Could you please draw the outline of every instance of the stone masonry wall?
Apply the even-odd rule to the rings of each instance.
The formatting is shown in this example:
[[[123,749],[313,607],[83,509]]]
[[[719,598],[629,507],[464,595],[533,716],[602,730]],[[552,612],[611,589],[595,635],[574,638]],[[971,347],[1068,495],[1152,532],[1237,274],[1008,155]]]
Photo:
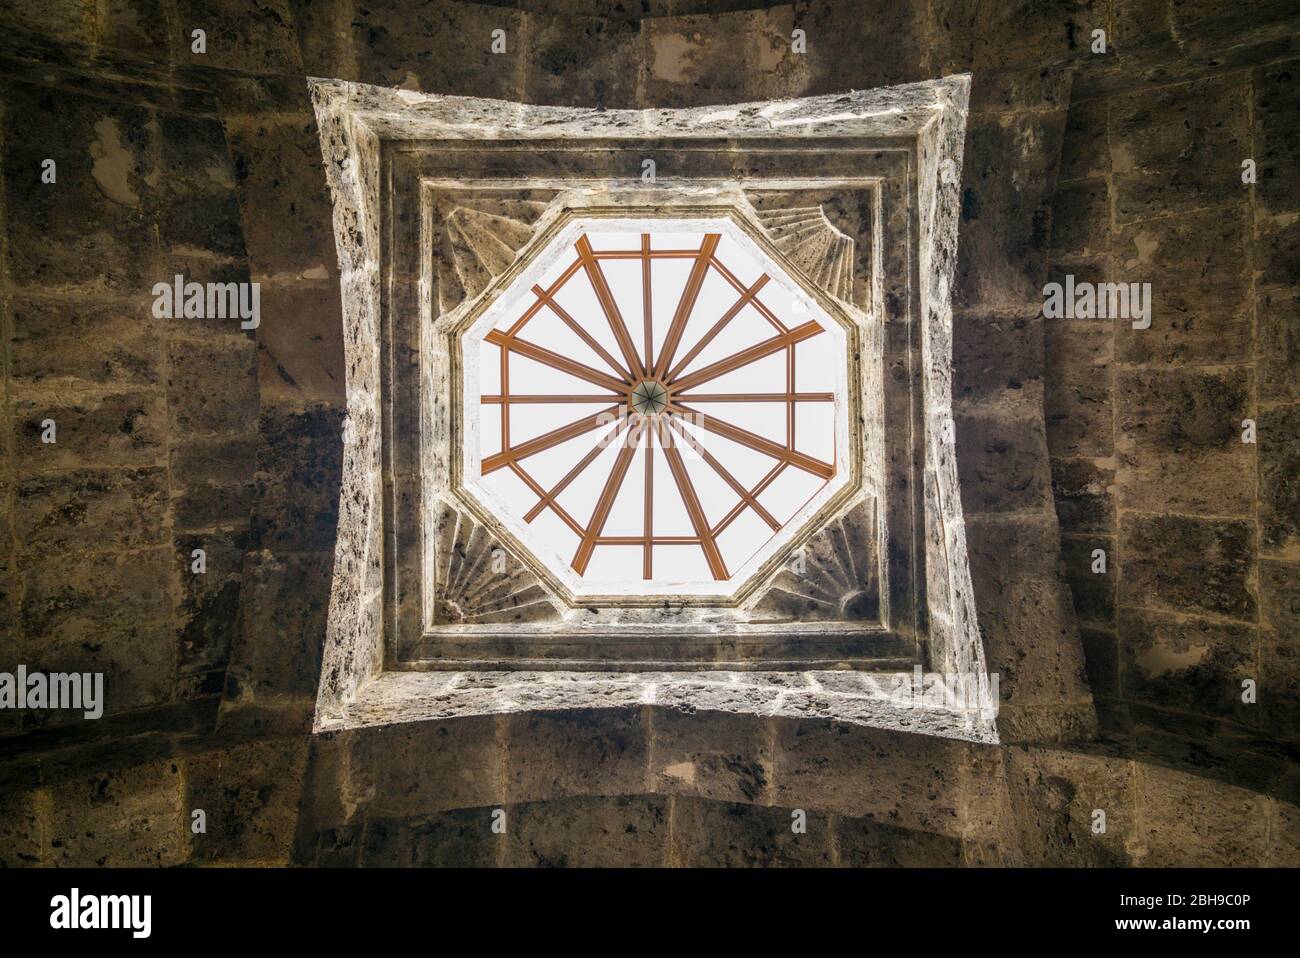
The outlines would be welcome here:
[[[107,671],[106,717],[84,724],[0,711],[0,864],[1201,864],[1300,864],[1296,709],[1298,494],[1296,363],[1296,18],[1294,4],[1265,0],[1246,12],[1209,0],[1037,0],[763,4],[734,1],[492,3],[326,0],[67,0],[0,11],[0,390],[0,665]],[[334,554],[345,406],[340,293],[328,195],[306,75],[555,105],[673,107],[844,91],[969,71],[974,75],[965,157],[954,341],[957,451],[976,599],[989,665],[1004,677],[1000,748],[816,721],[646,707],[457,719],[310,736]],[[1066,273],[1155,283],[1154,328],[1041,319],[1043,282]],[[174,275],[261,282],[261,325],[152,318],[150,286]],[[809,834],[796,839],[787,826],[792,808],[809,811]],[[1259,704],[1239,704],[1239,679],[1258,679]],[[1107,549],[1110,574],[1088,572],[1091,548]],[[1259,182],[1242,186],[1240,159],[1256,158]],[[191,549],[207,550],[207,574],[189,574]],[[208,811],[208,834],[189,832],[191,809]],[[512,823],[504,838],[487,829],[495,807]],[[1241,419],[1257,420],[1257,444],[1239,443]],[[1094,808],[1108,810],[1108,834],[1090,833]],[[1090,52],[1092,29],[1107,30],[1108,53]],[[39,183],[44,158],[57,160],[57,183]],[[491,30],[506,30],[507,52],[489,53]],[[40,443],[43,419],[57,421],[58,443]],[[206,30],[207,53],[191,52],[192,29]],[[807,53],[790,51],[793,29],[807,31]]]

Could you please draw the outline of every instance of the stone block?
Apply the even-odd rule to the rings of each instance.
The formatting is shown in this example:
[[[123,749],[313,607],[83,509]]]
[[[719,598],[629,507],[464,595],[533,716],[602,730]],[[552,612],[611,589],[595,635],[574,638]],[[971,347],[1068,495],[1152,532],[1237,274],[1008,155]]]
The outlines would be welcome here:
[[[1125,698],[1160,708],[1246,720],[1250,707],[1241,703],[1242,679],[1257,679],[1256,649],[1259,631],[1251,626],[1124,608],[1119,621],[1120,680]]]
[[[1113,533],[1115,529],[1115,506],[1112,490],[1115,479],[1115,470],[1107,460],[1072,458],[1055,459],[1051,462],[1054,500],[1062,532],[1072,534],[1095,533]]]
[[[309,402],[343,406],[345,402],[343,323],[338,283],[327,280],[297,280],[290,283],[262,284],[262,323],[257,333],[260,367],[258,384],[263,405],[277,402]]]
[[[1259,500],[1260,550],[1265,553],[1284,555],[1289,558],[1300,556],[1300,404],[1289,404],[1259,411],[1257,437],[1259,464]]]
[[[481,807],[504,804],[502,781],[504,754],[497,716],[487,715],[449,721],[412,723],[358,730],[340,744],[345,748],[340,785],[344,809],[363,809],[367,818],[408,818],[456,808]]]
[[[427,817],[404,819],[381,819],[365,822],[359,861],[339,860],[338,836],[343,834],[342,829],[320,838],[328,853],[318,864],[359,864],[365,867],[493,867],[499,863],[508,836],[492,833],[492,808],[456,809]],[[511,824],[507,810],[507,828]]]
[[[230,125],[228,137],[243,214],[244,233],[250,262],[255,272],[279,279],[334,279],[337,270],[330,198],[321,159],[319,134],[313,117],[304,111],[302,117],[273,122],[263,118],[240,119]],[[272,318],[267,307],[268,322]]]
[[[175,65],[182,71],[203,68],[225,69],[256,74],[275,73],[301,74],[301,62],[288,0],[237,0],[217,5],[197,0],[177,0],[175,14]],[[194,28],[206,31],[206,54],[192,52],[191,39]]]
[[[190,835],[191,854],[199,861],[240,862],[274,865],[286,865],[297,821],[308,748],[305,738],[262,741],[206,751],[186,758],[185,807],[188,817],[198,808],[206,812],[206,834]]]
[[[606,709],[583,709],[567,711],[541,711],[513,714],[506,718],[506,793],[512,803],[575,795],[603,795],[647,792],[648,764],[648,737],[645,711],[637,706]]]
[[[1102,254],[1109,250],[1111,235],[1111,212],[1107,181],[1103,179],[1087,179],[1060,184],[1052,198],[1052,227],[1051,246],[1056,253],[1077,255]]]
[[[81,299],[16,297],[11,303],[13,321],[9,347],[12,360],[12,381],[17,390],[40,386],[94,384],[122,387],[158,384],[163,351],[158,329],[144,311],[117,301],[94,302]]]
[[[359,77],[363,82],[443,94],[466,95],[518,101],[522,99],[526,46],[523,13],[501,7],[436,0],[415,10],[399,0],[382,0],[355,8],[351,20],[352,38]],[[505,31],[505,51],[493,54],[493,30]],[[458,51],[454,56],[445,55],[447,50]]]
[[[1287,402],[1300,400],[1300,289],[1275,287],[1256,291],[1256,340],[1255,359],[1258,395],[1261,402]]]
[[[258,496],[254,520],[255,544],[278,551],[332,551],[335,544],[342,466],[342,412],[337,410],[316,408],[301,412],[264,410],[259,423],[260,446],[258,451],[256,480]]]
[[[527,11],[524,18],[527,43],[524,83],[526,102],[560,106],[594,107],[598,109],[638,108],[639,104],[639,71],[636,65],[640,62],[643,48],[642,21],[607,16],[591,17],[568,17],[540,16]]]
[[[1036,316],[1002,317],[973,313],[954,316],[953,342],[954,370],[953,399],[1023,398],[1030,403],[1037,401],[1043,387],[1043,320]]]
[[[1142,90],[1110,99],[1109,134],[1116,195],[1115,210],[1117,221],[1122,223],[1168,213],[1180,213],[1219,204],[1243,196],[1240,162],[1249,152],[1248,86],[1243,77],[1218,77]]]
[[[669,860],[672,865],[690,867],[826,867],[833,863],[831,844],[831,816],[814,809],[805,809],[806,833],[792,832],[792,809],[714,802],[701,799],[676,798],[673,807]]]
[[[773,771],[773,758],[767,741],[769,729],[767,721],[756,715],[720,713],[692,713],[670,708],[651,708],[650,715],[652,736],[650,773],[652,790],[661,793],[693,796],[715,800],[752,802],[761,801],[770,789]]]
[[[176,609],[178,633],[178,665],[182,673],[205,672],[226,666],[239,619],[241,572],[248,535],[240,533],[211,533],[202,535],[182,535],[175,538],[175,554],[179,569],[181,598]],[[203,550],[204,572],[194,573],[194,550]]]
[[[582,797],[510,806],[507,810],[506,852],[505,863],[508,867],[568,867],[595,868],[660,867],[665,864],[671,831],[669,821],[669,798],[657,795],[638,796]]]
[[[1058,867],[1114,867],[1132,864],[1133,843],[1141,827],[1135,813],[1133,763],[1108,756],[1090,755],[1052,749],[1011,747],[1006,751],[1008,785],[1017,816],[1020,836],[1028,860],[1034,864]],[[1094,831],[1094,822],[1099,822],[1098,812],[1104,813],[1105,832]]]
[[[152,154],[149,114],[142,108],[14,82],[6,91],[3,143],[9,268],[12,282],[17,286],[135,294],[152,282],[156,243],[144,199],[157,172]],[[42,163],[48,158],[56,162],[56,182],[41,183]]]
[[[1248,790],[1156,765],[1138,763],[1136,770],[1136,789],[1139,823],[1135,844],[1139,850],[1136,863],[1148,867],[1240,867],[1262,865],[1266,845],[1267,799]]]
[[[18,541],[26,554],[37,556],[80,550],[97,550],[109,544],[124,550],[163,543],[168,498],[165,468],[150,468],[129,470],[82,470],[26,478],[15,483],[13,524]]]
[[[842,867],[860,868],[865,867],[957,867],[962,861],[962,841],[955,837],[896,827],[866,818],[836,818],[834,825],[838,855],[838,864]]]
[[[52,787],[47,863],[65,866],[118,868],[122,867],[173,866],[185,862],[187,855],[188,816],[183,803],[184,786],[179,766],[170,759],[76,778]]]
[[[1135,514],[1120,517],[1120,550],[1124,561],[1120,586],[1120,605],[1192,614],[1198,611],[1253,622],[1256,612],[1256,599],[1253,581],[1255,545],[1254,523],[1246,521]]]
[[[967,132],[967,144],[963,162],[963,188],[960,243],[953,299],[957,305],[1018,307],[1042,304],[1041,289],[1050,239],[1050,192],[1064,124],[1064,113],[972,115]],[[1013,166],[1017,175],[1007,175]]]
[[[23,571],[22,624],[29,637],[93,638],[100,629],[169,620],[175,571],[171,549],[151,549],[143,551],[120,553],[75,553],[31,563]]]
[[[1294,212],[1300,209],[1295,193],[1295,185],[1300,179],[1300,133],[1296,129],[1295,116],[1300,113],[1300,86],[1295,81],[1300,68],[1300,61],[1291,60],[1257,68],[1252,74],[1254,155],[1257,165],[1257,181],[1254,189],[1255,201],[1259,208],[1271,214]]]
[[[280,555],[263,550],[248,554],[239,577],[240,622],[232,637],[230,676],[237,689],[254,700],[263,695],[314,696],[319,682],[333,560],[329,554]]]
[[[1112,363],[1112,335],[1106,324],[1079,320],[1055,319],[1046,321],[1046,394],[1044,400],[1047,441],[1053,457],[1108,457],[1112,454],[1114,406]]]
[[[1050,507],[1050,471],[1042,419],[1029,415],[1013,415],[994,412],[956,415],[957,453],[964,511],[967,515],[1024,511],[1040,511]]]
[[[70,469],[104,467],[140,467],[164,465],[166,458],[167,413],[162,396],[155,391],[134,391],[107,395],[83,395],[72,402],[42,399],[21,400],[14,403],[12,410],[12,432],[16,466],[20,475]],[[55,442],[45,442],[49,420],[53,420]]]
[[[170,348],[171,365],[168,380],[168,397],[174,427],[182,437],[206,433],[249,433],[255,429],[259,405],[257,378],[256,344],[243,336],[223,336],[206,342],[173,341]]]
[[[1124,370],[1116,375],[1116,417],[1117,499],[1122,508],[1151,512],[1174,512],[1197,515],[1246,516],[1253,512],[1255,491],[1254,448],[1242,440],[1242,421],[1250,416],[1252,383],[1249,370],[1238,368],[1218,373],[1193,370]]]
[[[1232,207],[1123,226],[1115,236],[1111,282],[1150,283],[1151,326],[1147,329],[1133,329],[1131,320],[1116,321],[1116,359],[1125,363],[1207,364],[1240,362],[1251,354],[1251,328],[1244,207]]]
[[[244,436],[200,438],[187,441],[173,447],[171,463],[172,500],[174,529],[187,531],[197,531],[223,527],[248,527],[253,509],[255,490],[253,481],[258,439],[253,435]]]
[[[1062,552],[1065,576],[1074,599],[1074,605],[1079,621],[1084,624],[1106,627],[1114,624],[1116,588],[1118,570],[1113,538],[1098,536],[1065,536],[1062,540]],[[1094,573],[1093,552],[1102,548],[1107,554],[1108,561],[1105,573]]]

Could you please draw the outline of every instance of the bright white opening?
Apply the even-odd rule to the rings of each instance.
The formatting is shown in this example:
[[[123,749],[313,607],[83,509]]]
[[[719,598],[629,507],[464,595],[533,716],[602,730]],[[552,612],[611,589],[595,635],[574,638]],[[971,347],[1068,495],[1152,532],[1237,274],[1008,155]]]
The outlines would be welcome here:
[[[566,228],[481,318],[465,337],[466,476],[468,485],[484,492],[495,513],[559,576],[578,590],[602,594],[726,593],[745,578],[842,484],[847,467],[846,364],[844,331],[730,220],[582,220]]]

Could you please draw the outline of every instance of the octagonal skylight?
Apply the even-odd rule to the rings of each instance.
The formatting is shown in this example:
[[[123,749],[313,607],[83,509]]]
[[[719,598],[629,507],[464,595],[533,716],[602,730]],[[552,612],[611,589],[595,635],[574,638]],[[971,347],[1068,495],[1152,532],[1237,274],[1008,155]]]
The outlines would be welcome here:
[[[730,595],[795,536],[846,481],[848,452],[846,332],[752,236],[730,219],[586,219],[573,220],[532,256],[523,270],[468,329],[463,340],[464,487],[557,579],[576,595]]]

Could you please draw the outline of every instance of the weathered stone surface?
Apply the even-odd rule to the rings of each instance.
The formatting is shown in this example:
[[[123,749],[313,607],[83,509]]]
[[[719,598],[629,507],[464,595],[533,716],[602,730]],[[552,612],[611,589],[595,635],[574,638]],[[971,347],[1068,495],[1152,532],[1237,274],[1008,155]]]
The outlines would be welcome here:
[[[1256,324],[1255,358],[1258,394],[1261,401],[1292,401],[1300,399],[1300,292],[1292,288],[1272,288],[1256,292]]]
[[[968,135],[969,145],[964,160],[960,247],[954,296],[957,303],[970,306],[1021,306],[1041,302],[1041,282],[1050,235],[1050,177],[1063,129],[1063,114],[1009,114],[972,118]],[[1014,178],[1004,175],[1009,161],[1020,171]]]
[[[1150,283],[1151,328],[1135,330],[1129,321],[1116,322],[1116,359],[1131,363],[1224,363],[1244,360],[1250,353],[1250,325],[1244,209],[1235,207],[1128,225],[1115,235],[1111,281]]]
[[[1209,867],[1235,867],[1261,864],[1265,853],[1267,801],[1245,789],[1212,782],[1202,778],[1148,764],[1137,766],[1135,786],[1140,818],[1134,844],[1139,850],[1140,864],[1150,867],[1167,867],[1176,862],[1192,862]]]
[[[670,799],[660,796],[619,796],[612,798],[580,798],[509,806],[506,811],[505,865],[509,867],[660,867],[666,863],[671,825]]]
[[[953,344],[955,372],[953,386],[954,398],[978,400],[1004,397],[1031,402],[1040,401],[1043,372],[1043,319],[1027,312],[1023,315],[1011,317],[989,316],[973,313],[960,315],[954,319]]]
[[[1042,420],[1031,415],[1009,416],[981,412],[977,414],[957,415],[957,458],[962,480],[963,507],[967,515],[1042,510],[1050,506],[1050,472]]]
[[[177,0],[176,20],[180,28],[176,54],[176,66],[184,68],[212,67],[255,73],[298,72],[300,62],[288,0],[260,0],[256,3],[236,3],[215,6],[195,0]],[[187,41],[195,27],[205,29],[207,36],[207,53],[193,53]]]
[[[253,524],[255,544],[277,550],[304,551],[329,550],[333,545],[337,519],[341,451],[339,447],[340,413],[329,409],[315,409],[305,412],[264,412],[259,423],[261,442],[258,453],[256,477],[258,499]]]
[[[167,499],[165,471],[161,467],[135,470],[85,470],[28,478],[17,483],[14,490],[14,528],[18,542],[32,555],[45,555],[79,549],[88,550],[103,546],[106,540],[118,548],[135,548],[163,542]]]
[[[1251,626],[1217,622],[1189,617],[1124,609],[1119,619],[1120,680],[1125,698],[1162,708],[1245,720],[1252,708],[1241,703],[1242,680],[1256,678],[1258,631]]]
[[[1112,867],[1133,864],[1134,843],[1141,827],[1136,814],[1133,763],[1056,750],[1011,748],[1007,750],[1008,784],[1019,813],[1017,822],[1028,860],[1061,867]],[[1104,813],[1105,831],[1094,830],[1098,812]]]
[[[1113,533],[1115,526],[1115,507],[1112,491],[1116,470],[1105,460],[1063,458],[1052,460],[1053,491],[1057,514],[1064,533]]]
[[[1300,62],[1292,60],[1255,69],[1252,75],[1254,156],[1257,164],[1256,203],[1271,214],[1296,211],[1297,207],[1294,185],[1300,178],[1300,139],[1293,119],[1300,110],[1300,98],[1295,80]]]
[[[1114,98],[1110,102],[1109,133],[1116,195],[1115,214],[1118,222],[1125,223],[1146,217],[1203,208],[1241,195],[1240,163],[1248,148],[1247,86],[1244,80],[1215,78],[1184,85],[1173,85]]]
[[[168,761],[77,778],[49,789],[51,807],[45,860],[47,864],[88,867],[168,866],[186,861],[188,820],[183,801],[183,779],[178,765]]]
[[[792,831],[793,809],[710,802],[696,799],[677,798],[674,804],[669,863],[689,867],[710,863],[727,867],[824,867],[832,864],[830,815],[806,809],[806,833]]]
[[[150,385],[158,383],[163,352],[157,327],[148,319],[145,310],[122,302],[99,302],[62,298],[18,298],[12,302],[13,330],[9,351],[13,362],[12,381],[18,387],[92,383],[121,388],[131,385]]]
[[[728,801],[762,801],[770,791],[774,767],[772,751],[768,741],[770,727],[767,721],[754,716],[692,713],[671,709],[654,709],[651,716],[650,774],[652,787],[658,792]]]
[[[245,337],[229,336],[201,344],[174,340],[170,350],[170,373],[168,379],[168,397],[175,428],[184,436],[207,433],[248,433],[254,429],[258,411],[255,344]]]
[[[1244,620],[1255,618],[1256,600],[1252,583],[1254,532],[1253,524],[1243,521],[1132,514],[1120,517],[1120,545],[1124,568],[1120,589],[1121,605],[1189,613],[1197,610]]]
[[[1064,536],[1062,543],[1062,557],[1065,567],[1065,572],[1074,600],[1074,608],[1081,623],[1102,627],[1113,625],[1118,571],[1115,565],[1114,541],[1111,537],[1091,536]],[[1104,573],[1093,572],[1095,563],[1094,552],[1098,549],[1104,550],[1109,560]]]
[[[54,89],[12,83],[6,91],[5,127],[3,140],[10,278],[17,286],[90,289],[138,295],[155,279],[150,270],[156,243],[143,199],[157,171],[150,153],[149,115],[137,107],[67,94]],[[49,157],[56,161],[56,183],[41,183],[42,162]]]
[[[240,571],[238,629],[232,638],[230,679],[238,695],[255,703],[261,696],[306,696],[314,694],[318,683],[328,599],[328,579],[334,563],[329,554],[278,554],[264,550],[248,554]]]
[[[190,836],[190,855],[200,861],[233,862],[267,865],[287,865],[299,806],[308,745],[303,738],[259,742],[201,753],[185,760],[185,807],[191,817],[195,808],[205,811],[207,832]]]
[[[505,787],[511,801],[527,801],[534,798],[574,795],[623,794],[647,790],[648,771],[648,731],[643,708],[619,708],[614,709],[510,715],[506,720],[506,754],[518,754],[516,749],[526,749],[528,762],[510,762]]]
[[[1048,446],[1054,456],[1108,457],[1113,453],[1114,390],[1112,369],[1113,357],[1112,335],[1103,323],[1062,319],[1046,320],[1046,379],[1049,384],[1044,401]]]
[[[1283,554],[1293,558],[1300,554],[1300,405],[1293,404],[1260,411],[1257,427],[1259,466],[1259,501],[1260,547],[1263,552]]]
[[[1223,373],[1187,371],[1122,371],[1117,374],[1116,455],[1119,465],[1116,478],[1118,504],[1123,508],[1154,512],[1175,512],[1194,515],[1245,516],[1252,512],[1255,489],[1252,446],[1242,441],[1242,421],[1250,416],[1252,384],[1247,370],[1235,369]]]
[[[99,467],[145,467],[165,464],[167,423],[165,403],[155,391],[87,396],[67,405],[65,400],[22,400],[13,405],[12,440],[18,472],[26,474]],[[54,421],[54,442],[45,442],[49,419]]]

